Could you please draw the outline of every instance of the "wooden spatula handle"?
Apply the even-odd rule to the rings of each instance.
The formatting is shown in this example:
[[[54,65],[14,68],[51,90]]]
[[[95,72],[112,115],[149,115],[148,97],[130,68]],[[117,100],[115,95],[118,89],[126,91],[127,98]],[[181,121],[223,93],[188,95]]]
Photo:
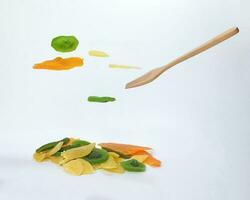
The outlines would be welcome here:
[[[183,55],[174,60],[168,64],[162,67],[162,73],[168,69],[179,63],[184,61],[194,56],[199,54],[204,51],[205,51],[210,48],[231,37],[238,33],[239,31],[240,30],[236,27],[234,27],[222,33],[210,40],[198,47]]]

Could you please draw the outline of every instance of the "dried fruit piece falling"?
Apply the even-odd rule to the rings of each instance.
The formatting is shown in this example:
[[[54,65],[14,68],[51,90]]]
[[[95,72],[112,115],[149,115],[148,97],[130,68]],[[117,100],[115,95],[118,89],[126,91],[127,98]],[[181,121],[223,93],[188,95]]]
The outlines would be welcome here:
[[[89,56],[100,57],[108,57],[110,56],[106,53],[102,51],[92,50],[91,50],[88,52]]]
[[[109,64],[109,68],[120,69],[142,69],[140,67],[125,65],[111,64]]]
[[[68,70],[77,67],[83,66],[83,59],[79,57],[75,57],[65,58],[58,57],[52,60],[48,60],[41,63],[36,64],[32,67],[35,69],[39,69],[56,70]]]
[[[79,43],[79,42],[75,36],[57,36],[59,37],[55,37],[51,42],[51,46],[57,51],[62,52],[69,52],[74,51],[77,47]]]
[[[97,102],[101,103],[112,102],[116,100],[115,98],[111,97],[103,97],[93,96],[89,96],[88,99],[89,102]]]

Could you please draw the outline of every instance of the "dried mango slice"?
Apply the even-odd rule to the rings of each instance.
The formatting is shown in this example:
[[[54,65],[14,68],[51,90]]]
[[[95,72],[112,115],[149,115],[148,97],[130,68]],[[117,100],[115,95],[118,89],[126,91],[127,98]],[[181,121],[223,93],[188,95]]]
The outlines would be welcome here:
[[[147,147],[132,145],[127,144],[111,143],[102,143],[98,145],[100,146],[108,151],[111,151],[117,153],[122,157],[128,158],[136,152],[142,150],[149,150],[152,148]]]
[[[154,167],[160,167],[161,165],[161,161],[155,158],[149,153],[147,151],[141,150],[142,151],[135,152],[134,155],[148,155],[148,156],[144,161],[144,163]]]
[[[118,165],[112,156],[109,156],[108,160],[105,162],[100,164],[99,168],[102,169],[113,169],[118,167]]]
[[[142,69],[139,67],[133,66],[123,65],[113,64],[109,64],[109,68],[120,69]]]
[[[63,165],[64,170],[69,173],[73,175],[77,175],[78,176],[82,174],[83,170],[83,166],[82,162],[78,159],[76,160],[72,160]]]
[[[56,146],[47,152],[46,155],[47,158],[58,152],[61,148],[63,144],[63,142],[59,142]]]
[[[70,160],[77,158],[83,157],[86,156],[91,153],[91,152],[94,148],[95,147],[95,143],[91,143],[91,144],[84,146],[79,147],[71,149],[68,150],[61,153],[61,154],[63,157],[64,158]]]
[[[46,156],[46,152],[35,152],[33,155],[34,160],[36,160],[38,162],[43,162],[41,161],[45,160]]]
[[[83,64],[83,59],[78,57],[75,57],[65,58],[58,57],[52,60],[45,61],[41,63],[36,64],[32,67],[35,69],[39,69],[56,70],[68,70],[73,68],[82,66],[84,63]]]
[[[130,158],[133,159],[134,159],[140,162],[143,162],[150,156],[146,155],[135,155]]]
[[[50,161],[56,164],[59,164],[61,161],[62,163],[63,157],[61,156],[58,157],[52,156],[48,159],[52,160]]]
[[[89,56],[100,57],[108,57],[110,56],[106,53],[102,51],[92,50],[91,50],[88,52]]]

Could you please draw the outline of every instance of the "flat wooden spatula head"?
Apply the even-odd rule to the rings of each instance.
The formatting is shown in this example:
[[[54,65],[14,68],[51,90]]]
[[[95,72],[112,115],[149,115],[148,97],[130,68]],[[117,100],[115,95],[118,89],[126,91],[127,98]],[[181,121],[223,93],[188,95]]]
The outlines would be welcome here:
[[[157,78],[162,72],[163,74],[163,72],[162,68],[158,68],[154,69],[150,71],[142,76],[128,83],[127,83],[125,88],[127,89],[136,87],[144,85],[151,82]]]

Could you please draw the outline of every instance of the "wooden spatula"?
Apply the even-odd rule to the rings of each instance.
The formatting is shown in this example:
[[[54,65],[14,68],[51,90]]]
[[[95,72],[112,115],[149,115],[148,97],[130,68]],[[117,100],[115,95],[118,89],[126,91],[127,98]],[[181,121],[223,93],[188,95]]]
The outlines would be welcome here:
[[[236,27],[234,27],[222,33],[210,40],[200,46],[181,56],[164,66],[154,69],[150,71],[144,75],[130,82],[126,85],[126,89],[141,86],[151,82],[161,75],[165,71],[181,62],[182,62],[208,49],[233,36],[239,32],[239,29]]]

